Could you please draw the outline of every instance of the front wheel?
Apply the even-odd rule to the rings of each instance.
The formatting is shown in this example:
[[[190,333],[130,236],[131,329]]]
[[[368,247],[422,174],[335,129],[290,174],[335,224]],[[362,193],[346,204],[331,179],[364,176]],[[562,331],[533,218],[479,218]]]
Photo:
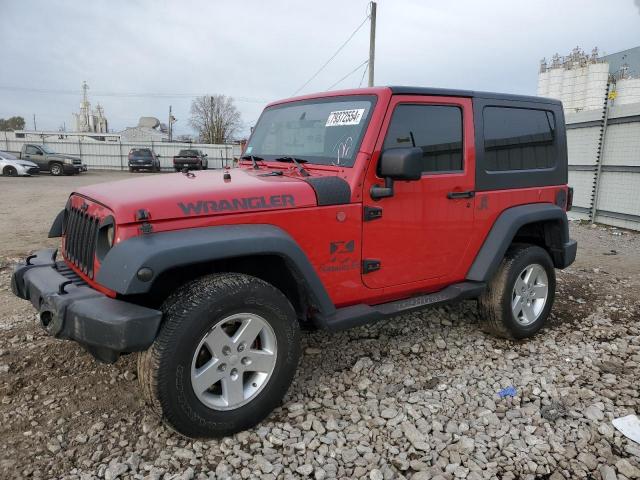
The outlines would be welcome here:
[[[11,166],[6,166],[3,171],[3,175],[8,176],[17,176],[18,174],[17,170],[15,167]]]
[[[554,266],[548,252],[540,247],[532,245],[514,245],[507,252],[495,276],[489,283],[487,289],[479,299],[479,307],[483,331],[505,338],[518,339],[531,337],[544,326],[554,301],[556,283]]]
[[[64,172],[62,164],[58,163],[52,163],[50,166],[50,173],[55,176],[59,176],[63,175]]]
[[[261,421],[280,403],[294,376],[300,354],[299,328],[295,312],[287,298],[273,286],[257,278],[242,274],[228,273],[209,275],[193,281],[176,291],[165,303],[163,324],[156,340],[149,350],[140,354],[138,360],[138,373],[144,396],[150,405],[174,428],[182,434],[193,437],[222,437],[252,427]]]

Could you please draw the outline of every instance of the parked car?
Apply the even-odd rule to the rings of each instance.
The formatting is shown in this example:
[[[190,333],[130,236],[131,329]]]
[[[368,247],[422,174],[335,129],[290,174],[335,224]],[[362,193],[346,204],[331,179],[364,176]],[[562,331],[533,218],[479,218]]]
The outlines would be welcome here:
[[[158,172],[160,171],[160,161],[159,159],[160,155],[156,154],[153,150],[146,148],[132,148],[128,155],[128,166],[130,172],[138,171],[143,169]]]
[[[178,155],[173,157],[173,163],[176,171],[181,171],[185,169],[194,170],[208,169],[208,161],[207,159],[208,155],[197,149],[184,149],[179,151]]]
[[[56,153],[49,147],[45,145],[33,144],[24,144],[19,155],[19,159],[28,160],[38,165],[41,171],[48,171],[53,175],[58,176],[66,174],[76,174],[87,171],[87,167],[82,163],[80,158],[65,154]]]
[[[9,153],[0,151],[0,174],[7,176],[29,176],[39,174],[39,168],[35,163],[25,160],[18,159],[17,157]]]
[[[357,90],[325,92],[268,104],[253,130],[238,168],[125,180],[77,188],[54,221],[48,236],[62,238],[60,260],[53,249],[36,252],[14,271],[11,285],[16,296],[30,300],[38,311],[43,329],[50,335],[80,342],[100,361],[115,362],[122,353],[138,352],[138,376],[144,397],[157,413],[182,434],[196,437],[229,435],[257,424],[279,405],[295,374],[301,352],[300,325],[334,331],[364,325],[427,306],[477,298],[480,328],[499,337],[522,340],[542,330],[555,302],[556,272],[573,263],[578,245],[569,235],[567,212],[572,206],[572,189],[567,186],[568,173],[565,125],[561,101],[536,97],[455,90],[403,87],[377,87]]]

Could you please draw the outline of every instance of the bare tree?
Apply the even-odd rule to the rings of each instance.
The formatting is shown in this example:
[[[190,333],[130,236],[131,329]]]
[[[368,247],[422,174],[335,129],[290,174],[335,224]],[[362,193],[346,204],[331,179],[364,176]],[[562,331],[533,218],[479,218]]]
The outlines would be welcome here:
[[[203,96],[195,98],[191,105],[191,110],[190,125],[197,131],[201,141],[205,143],[218,144],[230,142],[242,124],[240,114],[234,103],[233,98],[223,95],[214,95],[210,96]]]

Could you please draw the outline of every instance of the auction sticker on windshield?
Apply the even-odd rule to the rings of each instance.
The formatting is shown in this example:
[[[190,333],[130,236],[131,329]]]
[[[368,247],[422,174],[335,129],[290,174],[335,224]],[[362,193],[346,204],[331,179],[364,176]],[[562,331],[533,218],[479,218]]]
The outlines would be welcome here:
[[[352,125],[358,125],[362,119],[365,109],[352,109],[348,110],[334,111],[330,113],[326,123],[325,127],[335,126]]]

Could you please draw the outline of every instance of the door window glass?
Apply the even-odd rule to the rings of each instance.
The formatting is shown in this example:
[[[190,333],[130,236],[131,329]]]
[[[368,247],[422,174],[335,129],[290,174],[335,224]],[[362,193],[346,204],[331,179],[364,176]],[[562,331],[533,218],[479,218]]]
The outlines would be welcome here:
[[[393,114],[385,140],[383,149],[407,147],[418,147],[422,149],[423,155],[423,172],[427,173],[463,170],[462,151],[462,109],[456,106],[426,105],[406,105],[398,105]]]

